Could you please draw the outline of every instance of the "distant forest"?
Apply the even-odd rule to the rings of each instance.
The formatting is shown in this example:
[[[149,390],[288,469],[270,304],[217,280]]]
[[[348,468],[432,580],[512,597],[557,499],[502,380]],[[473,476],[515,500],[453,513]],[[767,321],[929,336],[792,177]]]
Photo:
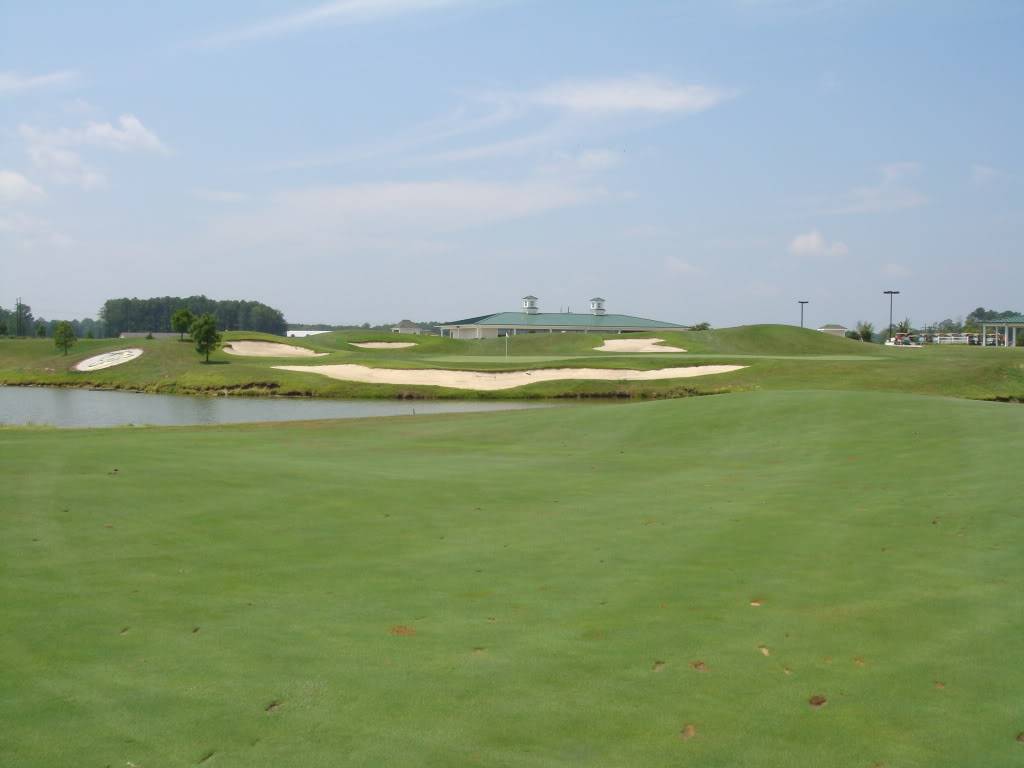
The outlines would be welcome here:
[[[175,311],[184,307],[189,309],[194,315],[211,314],[216,318],[218,329],[259,331],[277,335],[285,335],[288,327],[282,312],[257,301],[235,300],[213,300],[203,296],[185,297],[161,297],[145,299],[131,298],[112,299],[105,302],[100,311],[100,318],[104,322],[107,335],[114,337],[125,331],[172,332],[171,318]]]
[[[187,307],[195,316],[207,313],[215,316],[219,330],[251,330],[285,336],[288,327],[282,312],[259,302],[240,300],[213,300],[203,296],[194,297],[125,298],[107,300],[101,309],[97,319],[87,318],[70,320],[75,335],[80,338],[94,338],[115,337],[124,331],[171,332],[171,315],[180,308]],[[34,316],[30,305],[22,303],[19,307],[8,309],[0,307],[0,335],[41,336],[53,337],[53,329],[62,318],[49,320]]]

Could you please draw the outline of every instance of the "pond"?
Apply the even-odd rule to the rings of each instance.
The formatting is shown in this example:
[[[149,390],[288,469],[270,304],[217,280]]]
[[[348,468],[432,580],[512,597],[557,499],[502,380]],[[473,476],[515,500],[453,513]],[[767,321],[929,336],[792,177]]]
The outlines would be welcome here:
[[[511,401],[430,401],[291,399],[230,397],[202,397],[146,394],[78,389],[13,387],[0,387],[0,425],[46,425],[60,427],[104,427],[130,425],[188,425],[323,419],[338,419],[386,416],[495,411],[547,407],[543,404]]]

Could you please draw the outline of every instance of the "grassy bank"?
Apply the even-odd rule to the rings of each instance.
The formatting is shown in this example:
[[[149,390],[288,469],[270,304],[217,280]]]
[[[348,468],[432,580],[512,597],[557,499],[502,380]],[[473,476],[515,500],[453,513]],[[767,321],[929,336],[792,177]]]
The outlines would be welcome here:
[[[488,393],[420,386],[373,385],[332,380],[319,375],[274,370],[274,364],[295,364],[297,359],[237,357],[218,350],[208,365],[201,362],[189,343],[164,340],[100,340],[79,342],[69,356],[60,355],[49,340],[0,340],[0,384],[78,386],[170,393],[350,397],[452,397],[456,398],[603,397],[659,398],[730,391],[812,389],[852,389],[919,393],[985,399],[1024,399],[1024,359],[1020,350],[970,347],[939,347],[911,350],[885,348],[786,326],[752,326],[714,331],[659,334],[668,344],[689,350],[683,354],[628,354],[595,352],[602,336],[577,334],[540,334],[512,337],[505,356],[505,339],[463,341],[433,337],[401,337],[402,341],[414,340],[418,346],[401,350],[363,350],[351,343],[372,340],[396,341],[397,335],[361,332],[330,333],[289,342],[327,355],[298,363],[312,365],[342,363],[398,368],[439,368],[493,371],[559,367],[588,367],[645,369],[727,362],[747,366],[744,370],[702,378],[648,382],[553,382]],[[73,364],[94,354],[131,346],[143,347],[145,354],[131,363],[92,373],[70,371]],[[227,339],[283,340],[252,333],[230,333]]]
[[[1011,765],[1022,760],[1020,696],[1024,647],[1021,481],[1005,467],[1024,433],[1024,410],[995,404],[872,393],[759,392],[723,397],[523,413],[243,427],[80,431],[0,430],[7,479],[0,507],[0,690],[0,751],[11,766],[102,765],[332,766],[339,765],[620,766],[624,765],[917,766]]]

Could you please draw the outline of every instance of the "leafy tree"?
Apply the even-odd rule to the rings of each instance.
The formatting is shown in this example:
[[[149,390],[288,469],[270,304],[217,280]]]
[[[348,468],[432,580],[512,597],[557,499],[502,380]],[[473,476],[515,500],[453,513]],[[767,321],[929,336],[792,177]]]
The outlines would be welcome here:
[[[41,338],[45,338],[46,334],[46,325],[42,323],[37,323],[36,328],[36,333],[37,337]]]
[[[0,320],[0,336],[7,335],[8,329],[7,324],[5,320]]]
[[[180,336],[179,341],[183,340],[184,333],[189,331],[195,319],[195,315],[186,307],[178,309],[172,316],[171,323],[173,330],[179,332]]]
[[[710,323],[706,322],[702,322],[694,325],[690,327],[690,331],[706,331],[711,329]]]
[[[911,322],[909,318],[906,318],[895,325],[895,332],[900,333],[908,334],[912,332],[912,327]]]
[[[210,314],[204,314],[194,320],[190,328],[190,334],[198,353],[205,356],[205,360],[208,364],[210,353],[218,347],[222,338],[218,331],[215,317]]]
[[[63,349],[66,356],[70,347],[77,341],[73,327],[69,321],[61,321],[56,325],[53,336],[55,344],[58,348]]]
[[[857,323],[856,330],[858,335],[862,341],[869,342],[873,342],[875,331],[872,323],[864,321],[860,321]]]
[[[854,340],[860,340],[860,335],[858,331],[852,330],[847,330],[845,333],[845,337]]]

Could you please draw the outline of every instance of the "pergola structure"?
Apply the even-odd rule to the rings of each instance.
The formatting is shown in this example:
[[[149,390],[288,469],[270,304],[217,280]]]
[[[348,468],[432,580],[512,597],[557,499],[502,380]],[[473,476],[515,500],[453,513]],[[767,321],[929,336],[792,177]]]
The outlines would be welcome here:
[[[1003,346],[1008,347],[1012,347],[1016,346],[1018,329],[1024,328],[1024,316],[1019,315],[988,322],[982,321],[981,346],[987,346],[988,328],[993,327],[996,339],[998,341],[1000,330],[1002,331]]]

